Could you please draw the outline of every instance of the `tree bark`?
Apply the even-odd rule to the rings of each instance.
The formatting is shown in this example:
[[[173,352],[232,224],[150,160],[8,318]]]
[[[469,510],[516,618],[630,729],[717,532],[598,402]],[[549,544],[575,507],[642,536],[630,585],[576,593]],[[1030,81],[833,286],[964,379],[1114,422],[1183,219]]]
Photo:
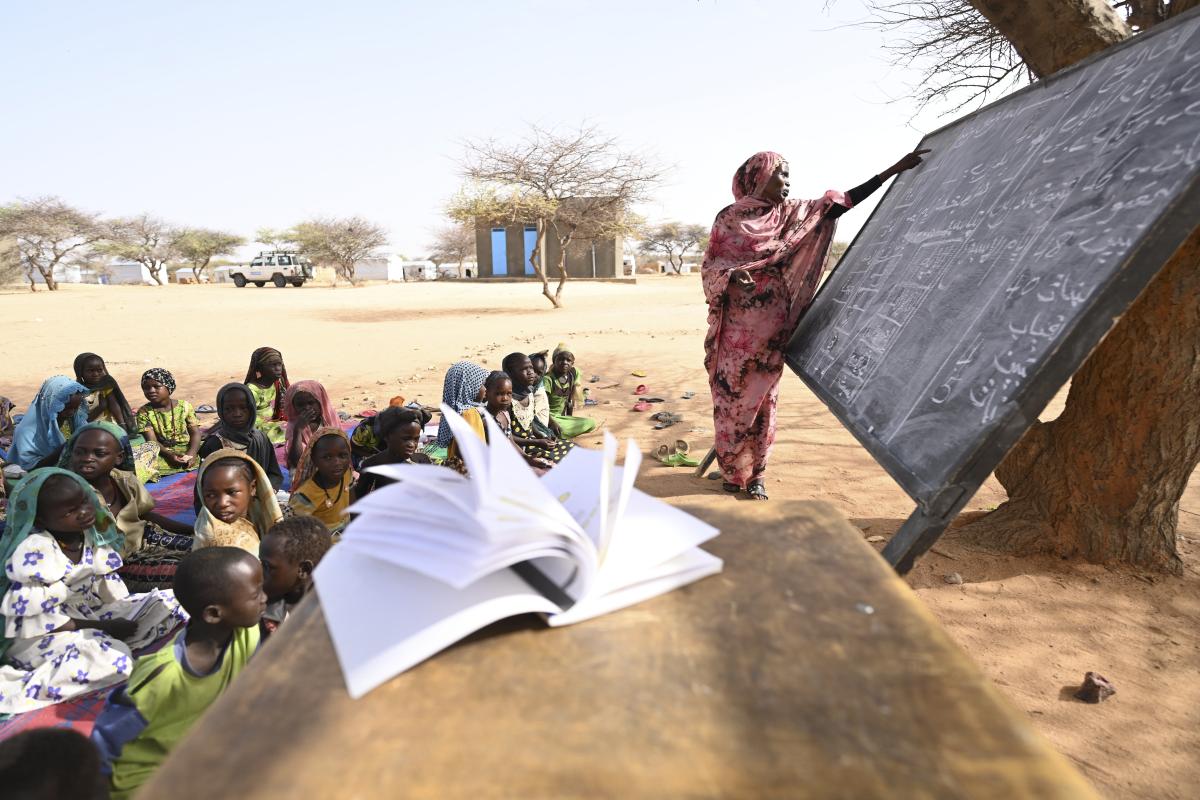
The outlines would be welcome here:
[[[1131,32],[1124,20],[1103,0],[970,0],[972,5],[1003,35],[1008,39],[1034,75],[1040,78],[1066,67],[1128,37]]]
[[[530,255],[530,262],[542,283],[542,293],[555,309],[561,305],[555,295],[550,292],[547,274],[541,261],[546,233],[545,222],[540,219],[537,223],[537,237],[533,251]],[[495,268],[493,263],[493,274],[495,274]]]
[[[42,276],[48,290],[53,291],[57,290],[58,285],[53,275],[53,270],[55,265],[51,265],[47,270],[38,266],[38,271]],[[31,291],[36,291],[32,274],[30,272],[31,287]]]
[[[1096,562],[1118,561],[1177,573],[1182,569],[1175,542],[1180,497],[1200,458],[1200,234],[1200,229],[1178,250],[1074,376],[1063,414],[1052,422],[1034,424],[995,472],[1010,498],[994,512],[966,527],[963,534],[976,542],[1021,553],[1044,552]],[[1044,76],[1101,50],[1130,34],[1128,28],[1102,0],[1019,1],[971,0],[1015,46],[1035,73]]]
[[[568,278],[566,268],[567,252],[567,248],[572,240],[574,233],[574,228],[572,228],[565,237],[559,235],[560,253],[557,268],[559,272],[559,279],[554,297],[552,301],[557,309],[561,307],[561,296]]]

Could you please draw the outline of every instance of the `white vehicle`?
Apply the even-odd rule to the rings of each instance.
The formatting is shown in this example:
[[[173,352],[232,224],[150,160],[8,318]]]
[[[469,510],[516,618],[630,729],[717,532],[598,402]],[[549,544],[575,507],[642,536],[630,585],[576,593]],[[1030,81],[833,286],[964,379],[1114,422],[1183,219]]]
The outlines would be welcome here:
[[[305,256],[289,251],[262,252],[247,265],[230,266],[230,276],[236,286],[240,288],[249,283],[261,288],[269,281],[277,287],[282,288],[289,284],[299,288],[305,281],[313,278],[313,268],[310,260]]]

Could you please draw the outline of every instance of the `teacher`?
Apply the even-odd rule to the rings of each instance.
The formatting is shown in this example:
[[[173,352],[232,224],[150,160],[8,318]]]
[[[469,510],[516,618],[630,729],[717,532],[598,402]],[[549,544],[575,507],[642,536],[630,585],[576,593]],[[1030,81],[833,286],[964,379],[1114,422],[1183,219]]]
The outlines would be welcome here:
[[[767,500],[763,477],[775,435],[778,390],[786,344],[814,295],[835,230],[837,217],[878,189],[886,179],[919,165],[928,150],[916,150],[865,183],[847,192],[829,191],[817,200],[789,200],[789,163],[776,152],[759,152],[743,163],[733,178],[734,203],[721,211],[715,219],[702,268],[703,285],[709,309],[705,356],[714,408],[715,449],[726,492],[746,491],[754,499]]]

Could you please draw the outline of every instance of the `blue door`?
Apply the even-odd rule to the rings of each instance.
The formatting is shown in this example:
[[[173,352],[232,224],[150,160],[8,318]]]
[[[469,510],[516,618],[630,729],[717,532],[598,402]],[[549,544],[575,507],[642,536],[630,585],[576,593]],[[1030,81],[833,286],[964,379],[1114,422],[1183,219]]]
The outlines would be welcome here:
[[[536,246],[537,236],[537,227],[528,225],[524,227],[524,275],[534,275],[535,271],[531,262],[531,257]],[[544,271],[544,264],[542,266]]]
[[[492,276],[508,275],[507,251],[506,240],[506,230],[502,227],[496,227],[491,230],[492,268]]]

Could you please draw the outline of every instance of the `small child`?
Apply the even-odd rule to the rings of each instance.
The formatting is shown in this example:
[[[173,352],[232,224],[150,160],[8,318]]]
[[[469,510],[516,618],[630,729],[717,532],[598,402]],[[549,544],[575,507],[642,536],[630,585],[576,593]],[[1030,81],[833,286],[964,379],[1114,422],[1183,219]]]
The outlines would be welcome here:
[[[548,399],[543,383],[539,380],[531,359],[521,353],[512,353],[503,360],[502,367],[512,382],[511,415],[514,440],[526,454],[558,463],[574,448],[574,443],[559,437],[556,424],[550,419]]]
[[[5,624],[0,643],[0,713],[19,713],[44,707],[126,680],[132,668],[132,650],[148,646],[187,619],[170,591],[155,591],[131,596],[116,571],[123,565],[118,551],[122,536],[109,512],[83,477],[62,469],[46,468],[31,471],[14,492],[0,549],[4,566],[0,576],[0,614]]]
[[[70,378],[61,375],[49,378],[42,385],[26,413],[14,427],[12,443],[6,458],[7,464],[16,464],[26,471],[56,463],[65,442],[74,432],[87,423],[87,409],[83,401],[88,392],[88,388]]]
[[[319,520],[311,516],[296,516],[284,520],[272,527],[260,544],[260,555],[264,578],[264,590],[267,596],[268,605],[263,617],[263,628],[267,635],[274,633],[290,612],[303,598],[311,587],[313,571],[332,544],[330,532]]]
[[[314,380],[303,380],[291,385],[285,397],[285,412],[287,420],[286,448],[286,464],[289,470],[295,470],[302,455],[308,447],[318,429],[337,426],[340,421],[323,385]]]
[[[420,441],[422,432],[432,415],[422,409],[407,407],[388,407],[375,418],[376,429],[385,449],[363,461],[360,468],[361,473],[355,487],[355,498],[361,498],[375,489],[396,482],[385,476],[367,472],[368,467],[396,464],[416,463],[431,464],[430,458],[420,451]]]
[[[108,373],[105,362],[99,355],[92,353],[82,353],[74,360],[74,370],[77,381],[88,388],[90,392],[86,399],[88,407],[88,418],[89,422],[100,421],[111,422],[131,432],[134,426],[134,415],[120,387],[112,376]]]
[[[559,429],[564,438],[573,438],[596,429],[596,422],[589,418],[573,416],[576,406],[583,406],[580,370],[575,367],[575,357],[565,344],[560,343],[553,353],[551,371],[542,378],[546,388],[550,409],[550,416]]]
[[[384,448],[384,443],[378,429],[379,422],[382,412],[361,420],[355,427],[350,434],[352,449],[352,458],[354,469],[358,470],[362,461],[381,452]],[[405,403],[405,397],[397,395],[390,399],[389,407],[402,407]]]
[[[246,452],[265,472],[273,489],[277,491],[283,486],[283,477],[274,447],[265,432],[256,426],[254,396],[248,385],[237,383],[228,383],[218,391],[216,399],[218,422],[206,433],[199,451],[199,458],[204,459],[219,449],[232,449]],[[201,505],[198,490],[194,506],[198,512]]]
[[[537,353],[529,354],[528,357],[535,371],[539,383],[546,373],[548,368],[547,361],[549,352],[544,350]]]
[[[298,516],[313,516],[327,527],[336,540],[347,523],[345,511],[353,501],[353,471],[351,467],[351,453],[349,437],[339,427],[324,427],[317,430],[303,455],[293,479],[293,489],[288,504],[289,513]]]
[[[101,770],[100,753],[87,737],[72,729],[43,727],[26,730],[0,742],[0,784],[7,798],[26,800],[57,800],[64,797],[73,800],[107,800],[109,796],[107,782]]]
[[[251,392],[255,407],[257,428],[263,432],[273,444],[282,444],[285,440],[284,424],[287,419],[284,402],[285,395],[290,386],[281,352],[271,347],[259,347],[252,355],[244,383]]]
[[[126,688],[115,690],[95,723],[92,739],[111,764],[111,789],[114,800],[130,797],[149,779],[181,739],[241,671],[260,645],[260,621],[266,606],[262,566],[256,558],[238,548],[214,547],[189,554],[180,564],[175,578],[175,594],[192,619],[168,647],[138,659]]]
[[[149,402],[141,407],[136,414],[135,428],[150,442],[158,443],[160,450],[155,467],[161,476],[195,469],[199,462],[197,457],[200,446],[200,431],[194,409],[188,401],[174,399],[172,395],[176,389],[176,381],[170,372],[161,368],[152,368],[144,373],[141,380],[142,392]]]
[[[214,546],[228,546],[239,547],[254,555],[258,553],[260,539],[282,516],[274,491],[263,469],[245,452],[224,448],[209,455],[200,469],[198,484],[203,506],[195,521],[193,550]]]
[[[553,467],[554,463],[542,458],[526,454],[513,438],[510,412],[512,392],[512,382],[504,371],[494,371],[487,376],[484,383],[485,401],[483,411],[489,414],[503,433],[522,455],[527,463],[539,473],[543,473]],[[461,416],[484,442],[490,441],[480,409],[471,407],[462,412]],[[456,443],[452,441],[445,464],[465,475],[467,470]]]

